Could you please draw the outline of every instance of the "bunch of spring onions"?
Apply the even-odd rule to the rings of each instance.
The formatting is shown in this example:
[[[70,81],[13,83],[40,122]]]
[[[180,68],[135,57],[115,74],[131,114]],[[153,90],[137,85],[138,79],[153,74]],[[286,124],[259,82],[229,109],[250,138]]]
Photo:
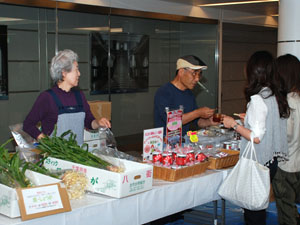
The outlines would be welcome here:
[[[113,170],[114,166],[110,163],[100,158],[89,152],[88,153],[87,145],[83,143],[83,146],[78,146],[76,139],[76,135],[69,130],[65,132],[60,136],[56,136],[56,129],[55,127],[54,132],[52,137],[47,136],[39,141],[39,145],[37,147],[42,153],[45,158],[49,156],[55,158],[69,161],[93,167],[110,170]],[[83,148],[86,146],[86,149]]]

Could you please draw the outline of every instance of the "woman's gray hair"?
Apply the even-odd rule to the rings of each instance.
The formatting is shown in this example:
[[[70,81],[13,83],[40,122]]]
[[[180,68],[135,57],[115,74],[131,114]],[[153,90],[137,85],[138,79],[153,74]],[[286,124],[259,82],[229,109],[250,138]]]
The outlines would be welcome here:
[[[57,55],[53,57],[51,61],[51,65],[50,72],[52,80],[56,83],[63,80],[62,73],[63,72],[69,72],[72,70],[73,64],[74,62],[78,62],[78,55],[74,52],[72,50],[66,49],[62,51],[59,51]]]

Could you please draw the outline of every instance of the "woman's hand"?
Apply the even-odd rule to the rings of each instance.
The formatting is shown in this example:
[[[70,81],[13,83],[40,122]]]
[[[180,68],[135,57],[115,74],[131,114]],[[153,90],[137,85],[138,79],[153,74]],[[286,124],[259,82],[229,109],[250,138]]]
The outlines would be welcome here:
[[[39,134],[41,135],[38,135],[37,139],[38,141],[41,140],[41,139],[46,137],[46,135],[42,133]]]
[[[111,124],[109,120],[108,119],[103,117],[104,118],[102,118],[98,120],[94,119],[96,120],[93,120],[91,125],[92,127],[92,129],[99,129],[97,128],[102,127],[111,128]]]
[[[244,118],[245,120],[246,113],[235,113],[232,115],[238,116],[241,120],[243,124],[244,122]]]
[[[224,115],[223,118],[223,123],[226,128],[233,128],[237,123],[232,117]]]
[[[111,124],[109,120],[108,119],[103,117],[104,118],[102,118],[99,120],[98,121],[99,126],[106,127],[107,128],[111,128]]]

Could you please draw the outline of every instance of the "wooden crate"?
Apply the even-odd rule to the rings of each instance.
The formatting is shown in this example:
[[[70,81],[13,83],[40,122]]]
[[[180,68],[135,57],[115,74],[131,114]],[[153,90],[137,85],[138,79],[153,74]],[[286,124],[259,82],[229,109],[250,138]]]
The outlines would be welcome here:
[[[228,155],[228,156],[220,158],[217,158],[209,157],[210,166],[209,164],[208,169],[220,169],[229,167],[233,166],[238,162],[239,158],[239,151],[233,150],[222,149],[221,151],[227,153]]]
[[[200,174],[206,171],[207,167],[209,166],[209,162],[207,161],[191,166],[188,166],[183,168],[177,169],[172,169],[163,167],[153,166],[153,178],[156,179],[160,179],[168,181],[177,181],[177,180]]]

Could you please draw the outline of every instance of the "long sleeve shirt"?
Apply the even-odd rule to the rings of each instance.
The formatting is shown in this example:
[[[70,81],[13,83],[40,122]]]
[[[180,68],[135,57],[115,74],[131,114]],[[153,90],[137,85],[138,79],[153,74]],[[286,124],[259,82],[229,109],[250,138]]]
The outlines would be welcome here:
[[[54,127],[57,122],[58,116],[58,109],[56,104],[53,98],[48,91],[43,91],[38,97],[33,106],[31,110],[25,119],[23,123],[23,130],[31,136],[36,139],[42,133],[50,136],[53,131]],[[72,106],[77,105],[76,99],[73,91],[67,92],[61,89],[56,85],[52,89],[60,100],[64,106]],[[86,113],[84,123],[86,128],[92,129],[91,124],[94,119],[95,119],[90,110],[90,108],[84,95],[83,92],[80,91],[81,96],[85,113]],[[41,130],[36,126],[41,121]]]

